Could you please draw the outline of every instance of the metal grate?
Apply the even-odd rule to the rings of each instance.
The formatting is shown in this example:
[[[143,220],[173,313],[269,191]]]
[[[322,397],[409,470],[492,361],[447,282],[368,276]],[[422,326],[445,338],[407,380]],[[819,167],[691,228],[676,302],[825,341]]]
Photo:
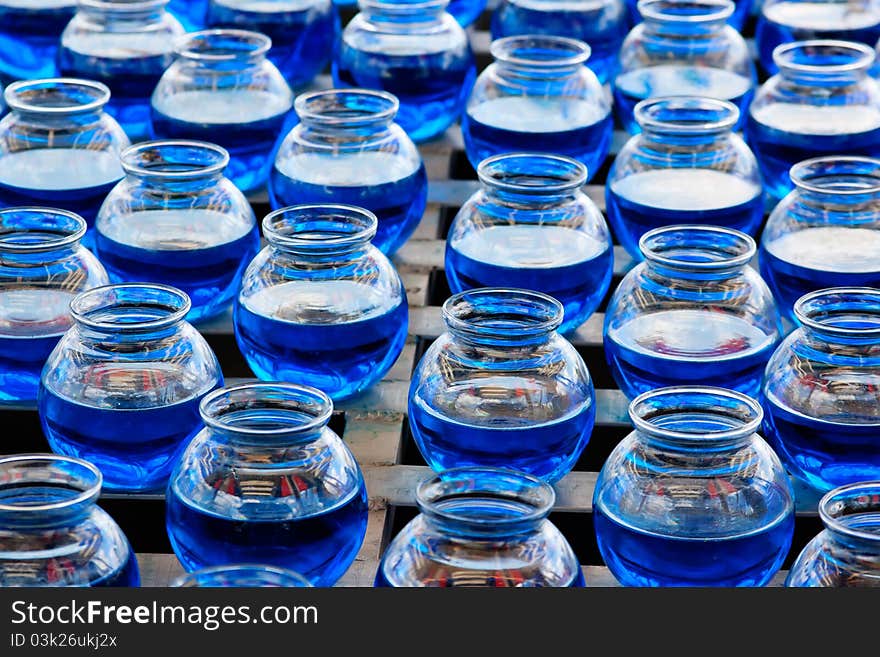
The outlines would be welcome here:
[[[443,328],[439,306],[450,295],[443,268],[446,233],[459,207],[477,188],[476,174],[466,159],[459,127],[452,127],[443,138],[421,147],[430,180],[428,207],[419,228],[393,259],[406,285],[410,310],[410,334],[402,355],[384,380],[357,400],[341,404],[331,424],[351,448],[363,468],[370,499],[370,515],[365,542],[353,566],[341,580],[340,586],[371,586],[382,552],[390,539],[415,515],[414,492],[416,483],[430,474],[414,443],[406,417],[407,395],[411,374],[422,353]],[[611,586],[616,582],[602,563],[593,534],[591,502],[598,470],[614,446],[630,431],[626,413],[627,401],[611,379],[602,350],[602,323],[606,299],[599,311],[570,338],[586,361],[597,389],[597,422],[590,442],[573,472],[557,484],[558,501],[551,517],[573,546],[583,565],[588,586]],[[182,571],[170,548],[165,530],[163,495],[105,495],[100,503],[120,523],[138,554],[144,586],[163,586]],[[35,409],[0,408],[0,426],[5,427],[3,453],[49,451]],[[235,345],[230,314],[199,327],[218,356],[228,382],[253,376]],[[816,512],[817,496],[799,489],[795,538],[786,566],[821,528]],[[613,138],[612,153],[585,190],[604,212],[604,182],[612,159],[628,136],[618,129]],[[481,70],[489,63],[488,14],[482,17],[470,34]],[[619,246],[615,248],[613,289],[633,262]],[[258,219],[270,210],[264,193],[251,199]],[[327,77],[318,80],[318,86],[331,86]],[[773,583],[783,581],[780,574]]]

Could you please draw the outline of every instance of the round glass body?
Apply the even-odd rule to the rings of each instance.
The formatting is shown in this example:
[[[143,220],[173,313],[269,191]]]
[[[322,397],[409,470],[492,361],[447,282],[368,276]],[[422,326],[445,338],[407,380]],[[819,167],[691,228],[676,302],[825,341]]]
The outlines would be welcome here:
[[[75,325],[65,333],[49,357],[43,371],[39,394],[39,409],[42,428],[54,452],[84,458],[101,468],[106,489],[117,491],[151,491],[163,487],[184,446],[200,429],[198,406],[201,397],[223,382],[219,363],[205,340],[184,318],[190,309],[187,295],[173,288],[146,284],[122,284],[95,288],[77,296],[70,305]]]
[[[376,586],[393,587],[560,587],[584,585],[583,574],[574,552],[560,531],[547,518],[555,499],[552,487],[539,479],[512,470],[470,467],[448,470],[422,482],[417,488],[416,496],[420,514],[403,528],[385,550],[376,578]]]
[[[122,162],[127,177],[112,190],[103,204],[95,225],[96,252],[116,282],[150,281],[174,286],[190,296],[191,306],[187,319],[194,322],[219,314],[228,308],[237,293],[244,270],[258,251],[260,242],[259,228],[250,205],[241,191],[223,175],[230,158],[225,150],[212,144],[182,141],[161,141],[140,143],[123,153]]]
[[[606,311],[604,333],[605,352],[612,374],[622,391],[630,398],[653,389],[671,385],[694,384],[721,386],[757,396],[766,364],[783,334],[781,318],[771,292],[758,273],[748,265],[756,250],[754,239],[740,232],[715,226],[682,226],[657,228],[643,235],[640,245],[645,260],[630,271],[615,291]]]
[[[599,474],[593,498],[593,519],[600,552],[609,569],[622,584],[630,586],[764,586],[779,569],[790,548],[794,527],[794,493],[784,468],[768,444],[756,433],[761,423],[761,406],[748,396],[720,388],[680,387],[659,389],[634,399],[628,411],[636,429],[614,449]]]
[[[167,529],[175,553],[188,572],[211,566],[259,563],[295,570],[316,586],[331,586],[341,577],[353,561],[364,538],[368,514],[366,490],[361,470],[345,443],[327,425],[333,410],[331,399],[317,389],[289,384],[255,383],[218,390],[204,399],[199,410],[206,427],[190,443],[172,475],[167,492]]]
[[[376,231],[376,216],[358,207],[328,206],[297,206],[273,212],[263,220],[263,231],[269,243],[247,267],[235,305],[234,318],[236,340],[252,371],[262,380],[281,380],[317,386],[337,401],[359,394],[381,379],[397,360],[407,336],[408,307],[404,285],[389,259],[369,243]]]
[[[572,345],[556,332],[562,320],[562,305],[551,297],[535,292],[511,289],[481,288],[454,295],[442,307],[447,330],[427,350],[413,374],[409,394],[409,425],[423,458],[436,471],[466,465],[514,468],[554,482],[570,471],[588,443],[595,419],[595,394],[588,369]]]
[[[378,225],[373,244],[385,254],[393,254],[416,229],[425,210],[428,186],[427,175],[418,149],[402,128],[394,122],[399,105],[395,97],[385,92],[362,90],[329,90],[300,95],[294,104],[300,121],[282,141],[275,158],[269,182],[270,198],[274,209],[303,204],[346,204],[364,208],[377,215]]]
[[[101,491],[102,479],[99,470],[88,462],[63,456],[29,454],[0,457],[0,587],[132,587],[140,584],[138,565],[129,542],[115,521],[96,504]]]
[[[80,244],[86,230],[85,221],[77,215],[65,211],[40,208],[8,208],[0,211],[0,404],[36,405],[41,371],[46,360],[63,334],[73,323],[68,306],[77,293],[109,283],[108,275],[93,254]]]

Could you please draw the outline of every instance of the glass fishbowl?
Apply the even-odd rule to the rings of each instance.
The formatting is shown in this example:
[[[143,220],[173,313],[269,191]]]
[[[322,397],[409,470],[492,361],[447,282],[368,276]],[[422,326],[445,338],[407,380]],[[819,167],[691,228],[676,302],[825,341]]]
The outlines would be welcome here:
[[[285,130],[286,122],[293,105],[293,92],[279,70],[266,58],[272,44],[269,38],[256,32],[217,29],[193,33],[178,44],[176,60],[163,74],[152,96],[152,138],[157,139],[179,139],[204,141],[222,146],[231,154],[226,176],[246,194],[265,185],[271,167],[276,143]]]
[[[649,230],[671,224],[693,224],[716,225],[755,234],[760,226],[764,210],[763,187],[755,156],[741,138],[733,132],[740,112],[732,103],[704,97],[680,96],[639,101],[633,114],[641,131],[623,146],[612,164],[605,186],[606,206],[610,222],[619,241],[633,258],[640,260],[639,240]]]
[[[397,99],[386,92],[350,89],[320,91],[297,96],[295,108],[300,121],[282,141],[276,155],[269,182],[269,190],[272,207],[276,210],[293,205],[316,204],[352,205],[368,210],[377,216],[378,224],[372,243],[386,255],[392,255],[418,227],[426,206],[428,186],[427,174],[419,150],[395,120],[399,107]]]
[[[173,62],[175,43],[185,30],[178,20],[165,10],[169,0],[157,0],[121,2],[117,0],[79,0],[77,13],[62,33],[58,58],[61,75],[100,81],[110,88],[112,96],[105,109],[118,121],[132,141],[142,141],[148,137],[150,130],[150,97],[164,71]]]
[[[380,380],[388,372],[402,351],[408,329],[408,306],[405,287],[390,260],[371,244],[377,226],[376,216],[361,208],[328,205],[287,207],[267,215],[262,228],[268,244],[247,267],[235,304],[234,315],[235,335],[240,349],[252,370],[261,380],[294,382],[316,386],[336,401],[358,395]]]
[[[60,78],[17,82],[6,87],[5,99],[10,111],[0,122],[0,207],[54,207],[80,214],[91,226],[106,195],[124,175],[120,162],[120,153],[131,145],[121,125],[103,110],[110,99],[110,91],[104,84],[85,80]],[[86,235],[86,246],[91,244],[91,235]]]
[[[199,409],[205,427],[189,444],[172,475],[167,492],[167,527],[172,546],[184,568],[190,572],[213,566],[259,563],[294,570],[316,586],[332,586],[351,565],[365,537],[368,513],[367,494],[360,467],[342,439],[327,426],[334,408],[327,395],[311,387],[277,383],[250,383],[215,391],[204,399]]]
[[[383,90],[393,94],[401,101],[397,121],[415,142],[423,142],[439,136],[458,119],[476,75],[475,61],[466,32],[446,10],[449,0],[359,0],[360,11],[344,29],[334,57],[333,78],[336,86]]]
[[[780,345],[768,363],[762,392],[765,414],[765,434],[791,474],[815,490],[824,492],[845,484],[880,479],[880,445],[876,439],[880,428],[880,407],[877,403],[876,381],[880,375],[880,290],[872,288],[830,288],[807,294],[796,302],[794,310],[799,326]]]
[[[789,550],[794,532],[794,492],[785,470],[769,445],[758,434],[762,419],[761,404],[746,395],[721,388],[686,386],[657,389],[639,396],[630,404],[629,413],[635,429],[612,451],[598,477],[593,498],[593,519],[599,549],[612,574],[625,586],[764,586],[780,568]]]
[[[253,211],[245,196],[223,175],[229,161],[228,153],[217,145],[190,141],[157,141],[138,144],[123,153],[121,161],[127,177],[110,192],[102,206],[95,225],[96,252],[115,282],[136,282],[144,280],[173,286],[189,295],[191,306],[187,319],[196,322],[220,314],[229,307],[238,291],[244,270],[260,248],[260,234]]]
[[[738,390],[752,396],[758,396],[765,366],[783,334],[780,314],[768,286],[749,264],[756,252],[755,240],[743,233],[722,226],[678,225],[655,229],[643,235],[640,244],[644,260],[626,275],[612,297],[605,314],[604,338],[605,354],[612,374],[620,389],[630,398],[654,389],[674,385],[702,384]]]
[[[564,319],[558,330],[563,333],[574,331],[593,314],[607,293],[613,271],[613,251],[611,237],[601,212],[582,190],[587,178],[587,168],[579,161],[562,156],[539,154],[515,153],[496,156],[483,161],[477,169],[482,188],[467,200],[453,220],[446,243],[445,272],[451,291],[457,293],[470,289],[508,285],[538,291],[552,296],[564,305]]]
[[[557,527],[547,518],[555,501],[554,489],[543,480],[515,471],[501,468],[472,467],[448,470],[421,482],[416,491],[416,500],[421,513],[394,537],[383,555],[375,580],[376,587],[584,587],[584,577],[573,550]]]
[[[816,40],[792,43],[776,47],[773,57],[780,71],[760,87],[749,109],[745,135],[758,160],[761,169],[766,191],[775,203],[785,196],[793,187],[789,174],[791,167],[802,160],[824,155],[860,155],[874,157],[880,156],[880,87],[869,74],[875,60],[874,48],[854,42]]]
[[[793,307],[799,298],[807,293],[829,287],[880,287],[880,159],[851,156],[829,156],[804,161],[794,166],[789,174],[795,187],[773,210],[763,230],[759,257],[762,275],[769,285],[783,312],[794,322]]]
[[[36,405],[41,373],[46,360],[62,336],[73,323],[69,309],[70,303],[79,292],[110,283],[105,269],[92,253],[80,244],[86,232],[86,223],[81,217],[67,211],[42,208],[9,208],[0,210],[0,405]]]
[[[591,49],[587,44],[571,39],[552,36],[514,36],[493,41],[490,48],[494,62],[478,77],[467,103],[461,125],[467,157],[475,170],[485,158],[509,152],[543,152],[569,156],[582,162],[587,168],[589,176],[594,176],[605,159],[610,146],[613,123],[610,99],[594,73],[584,65],[590,59]]]
[[[0,587],[137,587],[140,583],[138,564],[129,541],[116,523],[97,503],[102,487],[102,475],[94,465],[82,460],[58,455],[25,454],[0,457],[0,554]]]
[[[819,504],[819,514],[825,528],[806,546],[792,566],[786,581],[787,587],[880,587],[880,501],[880,481],[857,483],[835,489],[824,496]]]
[[[65,333],[49,357],[43,370],[38,400],[41,424],[53,452],[85,459],[100,468],[106,490],[133,492],[153,491],[163,488],[184,447],[201,427],[198,408],[201,397],[224,383],[219,364],[207,342],[185,319],[190,307],[188,296],[171,287],[142,283],[99,286],[77,296],[69,306],[75,325]]]
[[[408,417],[410,429],[423,458],[436,472],[459,466],[505,467],[520,470],[554,483],[571,470],[588,443],[595,420],[595,394],[592,381],[583,359],[569,342],[556,332],[563,318],[563,306],[553,298],[537,292],[516,289],[480,288],[452,296],[442,307],[446,330],[427,350],[413,373],[409,393]]]
[[[644,20],[627,35],[620,52],[620,70],[613,84],[615,111],[618,119],[630,133],[638,132],[638,126],[633,117],[634,106],[642,99],[670,96],[698,96],[730,101],[740,109],[743,118],[753,95],[757,80],[754,66],[745,39],[727,22],[735,9],[732,0],[640,0],[638,7]]]

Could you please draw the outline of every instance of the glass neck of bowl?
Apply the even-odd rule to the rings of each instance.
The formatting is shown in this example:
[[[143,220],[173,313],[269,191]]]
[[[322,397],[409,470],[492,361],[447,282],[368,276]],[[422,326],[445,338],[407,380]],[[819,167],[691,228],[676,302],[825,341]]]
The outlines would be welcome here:
[[[173,288],[155,285],[137,284],[123,284],[94,288],[79,295],[71,303],[71,312],[75,325],[84,341],[95,344],[111,344],[134,343],[124,349],[143,350],[145,343],[160,342],[179,332],[186,325],[185,318],[191,307],[189,299],[185,294]]]
[[[488,543],[512,543],[526,540],[539,531],[545,518],[533,518],[494,524],[471,520],[465,516],[457,517],[436,514],[422,509],[423,515],[427,524],[444,535],[454,539]]]
[[[74,318],[76,327],[83,342],[94,345],[113,345],[132,344],[126,348],[134,351],[145,350],[144,343],[160,342],[173,336],[181,330],[183,319],[168,324],[160,327],[142,327],[122,323],[108,322],[107,325],[98,327],[78,321]]]
[[[17,265],[29,267],[42,264],[61,262],[75,256],[81,247],[81,240],[77,239],[66,244],[57,246],[49,246],[25,250],[16,250],[5,247],[0,241],[0,261],[3,265],[13,267]]]
[[[739,450],[750,442],[758,429],[763,418],[761,408],[757,401],[739,393],[717,388],[704,388],[696,385],[658,389],[641,395],[632,401],[628,410],[638,438],[645,443],[666,451],[680,454],[684,457],[701,457]]]
[[[861,83],[867,79],[867,71],[824,71],[820,69],[813,71],[780,69],[779,73],[783,80],[789,84],[801,87],[822,87],[826,89],[845,88]]]
[[[695,461],[710,462],[714,459],[725,454],[738,451],[749,444],[753,437],[754,433],[732,438],[716,438],[710,433],[700,435],[695,433],[689,436],[682,436],[665,433],[660,430],[653,432],[648,432],[637,430],[638,439],[643,443],[664,452],[677,454],[689,463]]]
[[[332,411],[332,402],[319,391],[301,386],[269,383],[254,383],[215,391],[204,398],[200,406],[201,418],[214,440],[248,452],[283,452],[286,459],[282,462],[275,458],[266,467],[282,467],[286,464],[299,463],[313,457],[312,448],[321,451]]]
[[[862,206],[875,206],[880,200],[880,161],[869,158],[849,157],[829,157],[803,162],[792,168],[791,177],[800,197],[804,203],[838,211],[852,210]]]
[[[502,188],[489,184],[483,183],[482,188],[487,197],[500,204],[528,208],[546,208],[566,204],[576,200],[579,193],[578,189],[553,192],[542,191],[537,189],[527,190],[520,190],[508,188]],[[552,218],[542,217],[542,222],[547,223],[549,219],[552,223]]]
[[[178,48],[176,54],[178,60],[197,69],[229,74],[239,72],[243,73],[259,68],[266,60],[266,56],[271,46],[271,40],[262,34],[236,30],[213,30],[209,31],[193,33]]]
[[[820,517],[826,529],[836,544],[851,552],[855,556],[871,560],[876,563],[880,558],[880,482],[875,481],[847,485],[830,492],[823,497],[819,504]]]
[[[679,257],[674,260],[654,261],[646,257],[644,264],[648,273],[657,278],[682,279],[694,281],[723,281],[738,277],[742,275],[747,265],[741,264],[727,266],[723,265],[716,265],[710,268],[703,267],[700,262],[691,262]],[[698,249],[691,250],[696,253]]]
[[[62,261],[73,256],[80,247],[81,241],[85,234],[86,226],[81,217],[61,210],[47,210],[36,208],[11,208],[0,211],[0,263],[14,267],[18,264],[30,266]]]
[[[31,529],[50,529],[75,525],[92,512],[100,493],[101,480],[97,470],[87,464],[62,457],[48,458],[36,455],[33,459],[23,456],[0,460],[0,526],[24,530]]]
[[[678,126],[674,123],[670,122],[664,125],[649,125],[643,126],[640,138],[642,145],[649,150],[665,152],[680,147],[685,147],[689,149],[697,148],[702,152],[715,146],[721,148],[728,143],[733,132],[731,127],[708,127],[704,129],[700,129],[693,126]]]
[[[350,146],[357,151],[369,143],[382,140],[387,137],[394,122],[394,117],[378,117],[374,118],[364,117],[353,120],[338,119],[328,116],[306,116],[301,118],[301,123],[303,135],[306,140],[332,145],[333,150],[345,152],[346,148]]]
[[[171,176],[158,172],[143,172],[141,173],[128,173],[129,178],[145,189],[155,190],[160,192],[178,195],[196,191],[215,186],[223,179],[223,173],[198,173],[194,171],[192,175],[180,176]]]
[[[271,236],[267,236],[267,240],[275,251],[290,261],[323,265],[353,261],[363,257],[371,244],[369,237],[365,237],[361,240],[353,240],[349,243],[343,244],[335,244],[318,241],[311,243],[304,240],[291,241],[281,240]]]
[[[300,205],[277,210],[265,217],[262,224],[265,237],[276,253],[292,261],[303,263],[313,263],[324,266],[353,261],[361,257],[370,247],[370,243],[376,233],[377,221],[375,215],[361,208],[342,205]]]
[[[756,252],[755,242],[749,237],[737,231],[709,226],[697,226],[681,225],[655,229],[644,234],[640,242],[640,249],[645,259],[645,266],[648,273],[656,277],[705,281],[721,281],[740,276]]]
[[[123,3],[98,0],[88,0],[79,4],[78,11],[94,23],[111,26],[115,24],[146,24],[158,22],[164,17],[169,0],[138,0],[131,2]]]
[[[553,489],[547,484],[524,473],[496,468],[465,467],[447,470],[421,483],[416,490],[417,504],[427,524],[453,539],[492,543],[513,542],[526,539],[540,529],[555,501]]]
[[[802,298],[795,305],[795,314],[808,340],[818,345],[828,345],[831,350],[839,349],[851,354],[856,353],[866,357],[877,358],[880,354],[880,291],[867,288],[838,288],[817,292]]]
[[[834,88],[851,86],[866,80],[876,57],[872,48],[859,44],[836,41],[815,40],[780,46],[774,51],[773,58],[782,80],[790,85],[809,87],[822,87],[826,89],[825,93]]]
[[[200,189],[215,185],[222,179],[228,162],[228,154],[217,146],[195,142],[154,142],[134,146],[122,154],[122,167],[129,178],[146,187],[160,189],[165,192],[184,193],[189,190]]]
[[[277,453],[282,450],[286,456],[284,461],[273,460],[270,467],[282,467],[296,464],[300,465],[305,461],[313,458],[311,448],[323,451],[323,442],[327,422],[319,426],[307,429],[299,430],[288,428],[280,428],[273,432],[267,431],[257,434],[245,430],[237,429],[233,426],[225,427],[212,426],[208,429],[214,441],[234,447],[244,453]]]
[[[557,325],[547,326],[542,322],[525,317],[506,318],[498,315],[475,313],[472,318],[464,320],[446,318],[447,330],[458,341],[485,349],[496,351],[512,350],[516,352],[548,343],[556,333]]]
[[[677,41],[688,40],[698,40],[714,38],[721,35],[727,24],[727,18],[716,18],[709,20],[691,21],[683,20],[681,16],[673,15],[659,15],[643,18],[644,34],[657,37],[673,39]]]
[[[442,25],[449,0],[442,0],[406,2],[389,2],[381,0],[368,0],[361,3],[360,9],[365,18],[371,23],[389,31],[406,31],[416,28],[421,28]]]

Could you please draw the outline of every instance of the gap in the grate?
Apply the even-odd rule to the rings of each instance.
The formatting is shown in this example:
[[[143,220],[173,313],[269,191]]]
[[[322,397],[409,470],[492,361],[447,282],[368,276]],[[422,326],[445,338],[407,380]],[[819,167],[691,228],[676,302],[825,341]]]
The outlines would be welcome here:
[[[218,359],[225,378],[253,378],[253,373],[239,349],[233,333],[205,333],[203,335]]]
[[[455,150],[450,154],[449,173],[449,178],[453,180],[478,180],[477,175],[475,170],[468,160],[466,153],[462,150]]]
[[[173,553],[168,537],[165,521],[166,510],[164,497],[157,495],[109,495],[102,496],[98,503],[100,507],[107,511],[121,528],[131,544],[135,553]]]
[[[493,63],[493,59],[491,55],[487,52],[475,52],[475,61],[478,75],[484,71],[489,65]]]
[[[8,455],[26,453],[47,453],[51,451],[42,430],[37,409],[4,408],[0,407],[0,423],[4,428],[4,437],[3,442],[0,446],[0,454]]]
[[[429,273],[426,306],[434,306],[441,307],[452,294],[445,274],[445,270],[435,268]]]
[[[494,12],[490,9],[481,13],[472,25],[472,29],[476,31],[487,32],[491,32],[491,19]]]
[[[438,223],[438,227],[437,238],[441,240],[447,240],[452,223],[459,211],[461,207],[449,206],[444,206],[440,208]]]

